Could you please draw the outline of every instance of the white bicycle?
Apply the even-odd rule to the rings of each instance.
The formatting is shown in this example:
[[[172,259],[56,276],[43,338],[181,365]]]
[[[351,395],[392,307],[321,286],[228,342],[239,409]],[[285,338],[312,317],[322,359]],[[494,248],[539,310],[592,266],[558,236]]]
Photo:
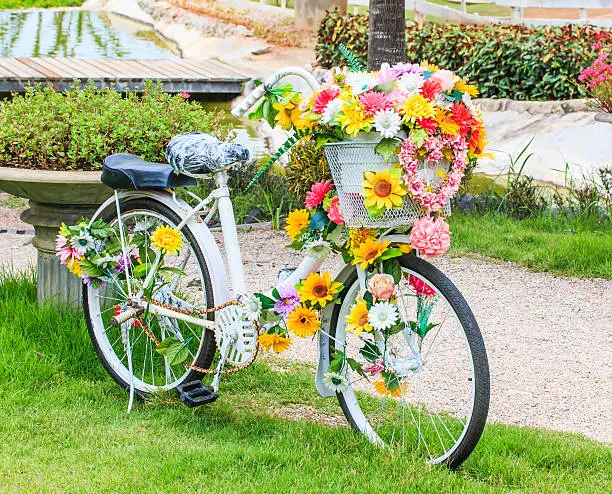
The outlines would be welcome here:
[[[146,163],[134,156],[125,154],[110,156],[105,162],[102,180],[116,191],[98,210],[89,225],[102,218],[118,232],[117,241],[125,267],[107,275],[108,281],[101,287],[84,286],[83,300],[87,323],[96,352],[111,377],[134,396],[145,397],[155,392],[176,389],[186,405],[195,406],[216,400],[222,374],[245,368],[255,359],[258,349],[258,325],[240,318],[240,305],[249,297],[228,185],[228,167],[248,159],[248,152],[239,145],[218,143],[203,134],[190,134],[170,150],[170,160],[190,160],[192,172],[177,175],[169,164]],[[396,335],[387,343],[410,386],[402,387],[401,396],[376,395],[366,374],[349,371],[349,386],[342,391],[332,392],[323,380],[336,349],[357,360],[363,360],[363,341],[347,330],[345,320],[356,298],[364,291],[364,272],[354,265],[344,265],[335,277],[344,287],[339,296],[340,304],[327,304],[322,313],[322,325],[318,334],[319,358],[315,385],[322,396],[336,396],[350,425],[375,443],[389,448],[420,448],[430,462],[458,466],[469,456],[481,436],[486,420],[489,401],[489,373],[485,348],[476,320],[461,293],[439,270],[413,253],[400,257],[401,279],[397,287],[398,305],[405,321],[413,320],[424,288],[433,292],[428,316],[433,328],[424,339],[406,330]],[[182,242],[176,255],[162,257],[142,240],[153,228],[164,226],[180,231]],[[281,71],[251,93],[234,113],[241,116],[263,96],[266,87],[272,87],[287,75],[302,77],[314,90],[318,85],[310,74],[298,68]],[[217,188],[204,200],[185,190],[198,204],[193,208],[175,194],[176,188],[194,186],[196,177],[214,180]],[[281,283],[290,287],[319,269],[324,259],[308,257]],[[207,225],[217,211],[223,231],[224,259]],[[158,351],[170,337],[181,342],[180,358],[169,359]],[[382,239],[407,244],[407,237],[389,230]],[[207,387],[201,380],[211,373],[212,383]],[[148,267],[144,276],[134,258]],[[192,145],[201,151],[199,155],[190,151]]]

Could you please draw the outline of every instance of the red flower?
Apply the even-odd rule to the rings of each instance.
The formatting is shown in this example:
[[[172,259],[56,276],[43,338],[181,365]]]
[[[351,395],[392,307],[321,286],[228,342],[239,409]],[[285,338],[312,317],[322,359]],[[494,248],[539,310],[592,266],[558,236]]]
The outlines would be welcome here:
[[[409,282],[412,287],[416,292],[419,297],[424,295],[429,297],[433,297],[436,293],[434,289],[422,280],[414,275],[410,275]]]
[[[460,133],[462,137],[465,137],[471,128],[477,124],[468,108],[464,104],[460,103],[455,103],[451,108],[453,121],[460,127]]]
[[[438,95],[442,93],[442,87],[436,80],[427,79],[421,88],[421,92],[422,96],[431,101],[433,101],[436,97]]]
[[[420,127],[427,131],[430,135],[433,134],[438,127],[438,123],[433,119],[419,118],[421,119],[417,119],[416,124]]]
[[[305,200],[305,206],[309,209],[313,209],[317,207],[323,200],[328,191],[332,189],[333,185],[328,181],[322,181],[312,185],[311,190],[307,194]]]
[[[606,34],[602,32],[594,34],[595,39],[600,40],[604,39],[606,36]]]
[[[315,97],[313,111],[316,113],[323,114],[326,108],[330,101],[334,100],[339,94],[339,90],[335,88],[329,88],[322,91]]]

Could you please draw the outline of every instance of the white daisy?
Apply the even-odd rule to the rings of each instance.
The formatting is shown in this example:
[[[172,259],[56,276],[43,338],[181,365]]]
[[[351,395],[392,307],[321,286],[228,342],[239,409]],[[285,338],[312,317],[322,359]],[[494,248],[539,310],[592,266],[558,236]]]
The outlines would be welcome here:
[[[349,388],[348,382],[345,376],[341,374],[332,372],[326,372],[323,377],[323,382],[329,390],[336,392],[342,392]]]
[[[402,118],[394,109],[380,110],[375,115],[374,123],[376,131],[380,133],[383,138],[392,138],[399,132],[401,125]]]
[[[324,111],[321,122],[326,125],[327,124],[333,123],[337,115],[341,110],[344,103],[340,98],[336,98],[328,103]]]
[[[255,321],[259,319],[261,315],[262,311],[262,303],[260,299],[253,294],[245,303],[243,310],[243,314],[246,320],[251,321]]]
[[[330,253],[332,249],[330,243],[324,240],[320,239],[309,242],[303,246],[302,252],[310,257],[318,259],[322,259],[327,257]]]
[[[98,266],[111,262],[115,262],[117,261],[119,257],[117,256],[106,255],[96,260],[95,263]]]
[[[406,74],[399,79],[397,84],[397,88],[408,93],[415,93],[422,87],[424,83],[424,79],[422,74],[418,73],[410,73]]]
[[[391,328],[397,321],[399,315],[395,306],[387,302],[378,302],[370,308],[368,316],[368,321],[375,330],[383,330]]]
[[[153,219],[149,218],[145,218],[137,221],[136,224],[134,228],[134,233],[138,233],[140,232],[145,233],[147,232],[154,226],[155,222]]]
[[[83,255],[88,251],[86,250],[94,249],[94,238],[88,233],[84,230],[81,230],[78,236],[72,237],[70,241],[72,248],[81,255]]]
[[[363,93],[370,89],[378,84],[377,76],[367,72],[352,72],[346,75],[346,83],[351,87],[353,94],[358,95]]]

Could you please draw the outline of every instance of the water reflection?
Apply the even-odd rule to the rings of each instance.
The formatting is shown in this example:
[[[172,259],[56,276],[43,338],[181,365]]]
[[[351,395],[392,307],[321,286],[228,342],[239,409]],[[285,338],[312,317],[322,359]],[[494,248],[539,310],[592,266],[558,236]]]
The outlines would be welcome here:
[[[172,47],[152,30],[141,24],[108,14],[79,10],[49,10],[28,12],[0,12],[0,57],[57,57],[80,58],[120,58],[161,59],[176,58]]]

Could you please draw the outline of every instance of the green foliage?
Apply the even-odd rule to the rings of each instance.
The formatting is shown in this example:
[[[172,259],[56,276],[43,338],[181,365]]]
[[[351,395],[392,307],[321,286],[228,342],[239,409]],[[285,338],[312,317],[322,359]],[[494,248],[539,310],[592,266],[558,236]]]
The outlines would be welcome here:
[[[210,133],[221,139],[227,137],[229,126],[222,124],[222,113],[205,111],[199,104],[185,100],[182,96],[163,93],[161,85],[147,82],[141,95],[130,91],[123,95],[111,88],[97,89],[90,85],[80,89],[76,83],[71,90],[59,93],[50,88],[30,87],[24,95],[13,97],[0,103],[0,164],[4,166],[56,170],[93,170],[101,168],[104,158],[111,154],[125,152],[134,154],[148,161],[163,162],[166,145],[175,134],[187,131],[200,131]]]
[[[357,57],[348,49],[344,43],[340,43],[338,47],[340,51],[344,57],[347,65],[350,71],[355,72],[359,72],[364,70],[363,66]]]
[[[312,184],[324,180],[332,180],[331,173],[325,155],[323,147],[317,148],[313,140],[302,140],[291,149],[289,156],[289,162],[285,169],[287,187],[292,192],[300,199],[304,199]]]
[[[0,9],[14,9],[37,8],[73,7],[80,6],[85,0],[0,0]]]
[[[424,60],[455,72],[479,86],[483,97],[494,98],[509,98],[519,100],[561,100],[585,97],[585,91],[575,83],[581,71],[598,55],[592,46],[595,33],[605,34],[604,44],[612,38],[611,31],[591,26],[535,27],[502,25],[470,26],[447,24],[425,23],[407,27],[407,52],[409,60],[417,62]],[[317,57],[319,63],[325,67],[344,65],[343,58],[338,45],[342,42],[360,61],[365,61],[367,54],[368,16],[341,15],[337,12],[330,12],[322,21],[318,32]]]

